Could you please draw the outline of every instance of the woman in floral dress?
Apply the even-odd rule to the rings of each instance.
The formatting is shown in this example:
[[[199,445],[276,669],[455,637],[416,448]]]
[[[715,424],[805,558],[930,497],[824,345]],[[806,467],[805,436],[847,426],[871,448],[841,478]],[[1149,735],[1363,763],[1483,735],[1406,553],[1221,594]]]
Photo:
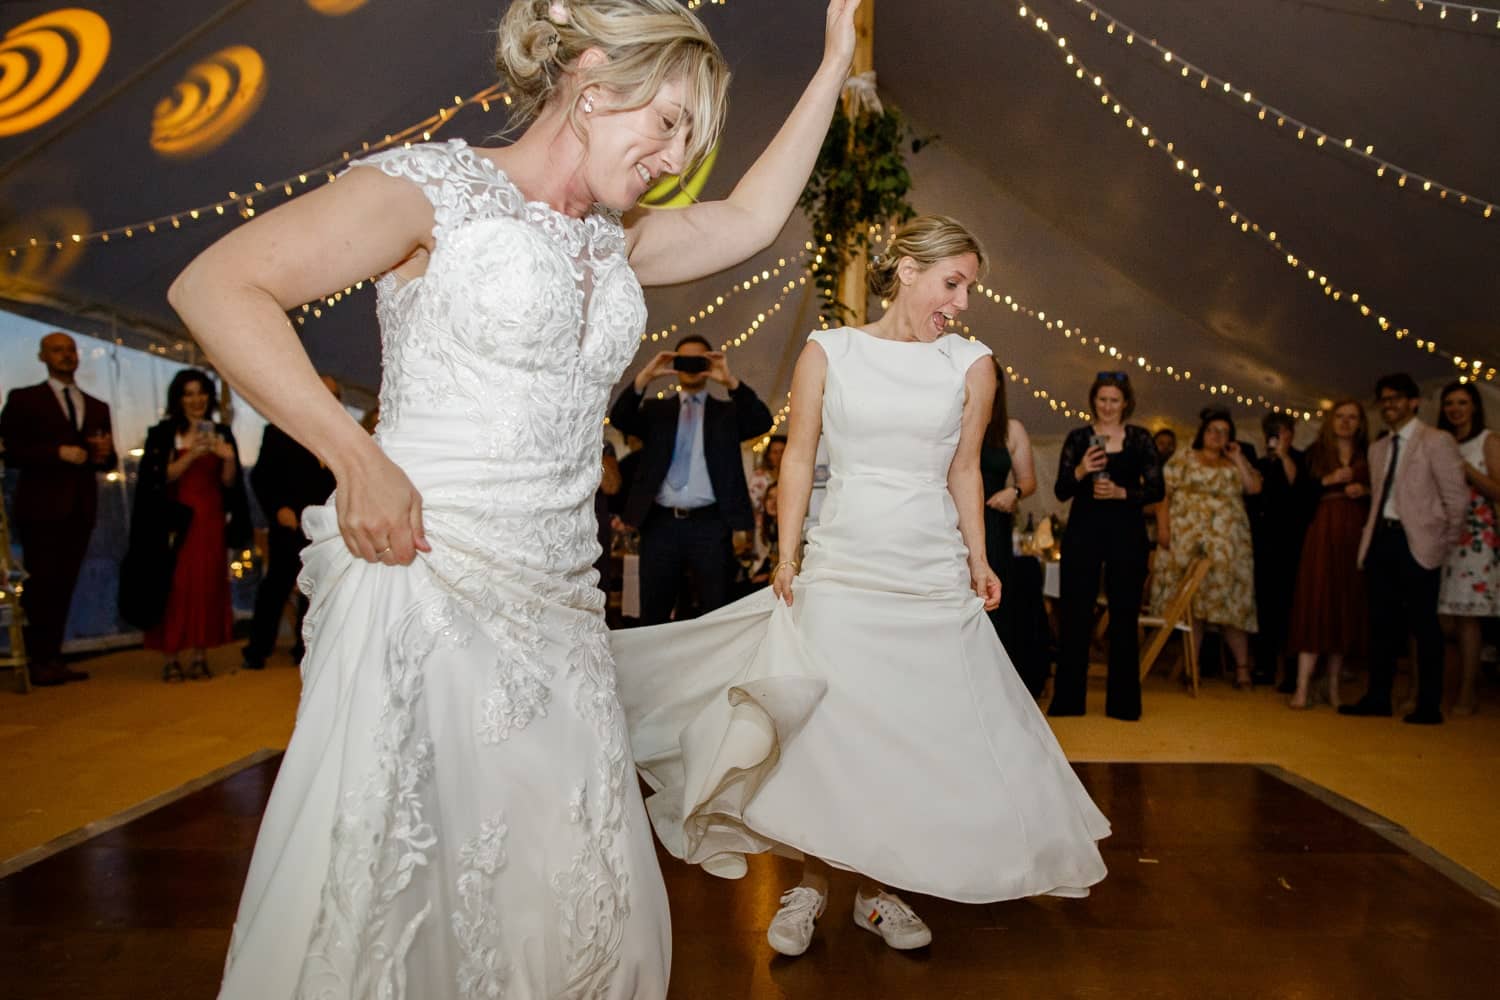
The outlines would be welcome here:
[[[1158,548],[1151,584],[1151,605],[1158,613],[1170,600],[1195,558],[1208,557],[1211,566],[1193,598],[1195,650],[1201,646],[1205,623],[1220,624],[1236,667],[1235,688],[1251,687],[1247,634],[1258,631],[1255,601],[1252,541],[1243,495],[1259,493],[1262,480],[1236,442],[1233,421],[1225,410],[1203,410],[1200,427],[1190,449],[1179,453],[1165,466],[1166,501],[1158,506]]]

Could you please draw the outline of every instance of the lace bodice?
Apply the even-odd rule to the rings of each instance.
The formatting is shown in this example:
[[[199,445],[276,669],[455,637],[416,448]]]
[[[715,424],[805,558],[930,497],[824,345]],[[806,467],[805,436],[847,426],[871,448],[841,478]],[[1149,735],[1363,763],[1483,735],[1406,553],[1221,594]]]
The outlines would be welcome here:
[[[598,553],[590,506],[599,481],[603,423],[608,394],[639,345],[646,314],[641,288],[626,260],[624,232],[617,215],[601,210],[578,220],[541,203],[529,202],[501,170],[462,141],[382,152],[357,163],[418,184],[434,209],[433,247],[425,274],[407,281],[391,272],[377,281],[383,360],[378,441],[422,492],[430,533],[486,559],[519,564],[546,576],[580,579]]]

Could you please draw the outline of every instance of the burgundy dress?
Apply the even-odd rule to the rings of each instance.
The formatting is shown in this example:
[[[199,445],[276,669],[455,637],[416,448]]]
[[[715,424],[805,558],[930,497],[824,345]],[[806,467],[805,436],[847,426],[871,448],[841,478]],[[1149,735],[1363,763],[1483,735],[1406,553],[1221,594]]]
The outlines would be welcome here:
[[[222,483],[222,459],[207,453],[193,462],[177,481],[167,485],[169,498],[192,507],[193,514],[187,534],[178,553],[171,590],[162,622],[145,633],[144,647],[174,654],[183,649],[210,649],[231,641],[232,615],[226,553],[224,489]],[[183,452],[174,452],[174,461]]]
[[[1293,598],[1288,641],[1289,653],[1344,654],[1362,652],[1366,638],[1367,608],[1363,577],[1357,567],[1358,549],[1370,502],[1369,498],[1351,499],[1344,492],[1345,484],[1322,487],[1319,503],[1305,536]],[[1370,476],[1367,461],[1361,456],[1353,462],[1354,481],[1369,488]]]

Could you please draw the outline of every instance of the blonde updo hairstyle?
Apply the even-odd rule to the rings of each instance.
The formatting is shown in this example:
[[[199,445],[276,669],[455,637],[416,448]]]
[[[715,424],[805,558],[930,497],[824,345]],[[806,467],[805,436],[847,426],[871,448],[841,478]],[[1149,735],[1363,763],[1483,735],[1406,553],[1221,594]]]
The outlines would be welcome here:
[[[901,285],[898,272],[901,261],[910,257],[923,272],[940,261],[970,253],[976,255],[981,276],[988,266],[987,256],[978,239],[961,223],[950,217],[938,215],[916,217],[902,225],[893,235],[880,255],[873,257],[867,270],[867,282],[870,292],[883,301],[894,301]]]
[[[610,92],[618,110],[635,110],[650,104],[665,82],[681,77],[686,87],[685,108],[675,128],[689,130],[683,173],[700,163],[719,140],[727,112],[728,64],[701,21],[675,0],[514,0],[500,22],[495,58],[497,71],[510,88],[510,128],[525,128],[554,98],[571,99],[569,119],[576,133],[583,135],[577,98],[587,87],[598,86]],[[592,47],[601,50],[608,60],[592,69],[575,70],[577,58]]]

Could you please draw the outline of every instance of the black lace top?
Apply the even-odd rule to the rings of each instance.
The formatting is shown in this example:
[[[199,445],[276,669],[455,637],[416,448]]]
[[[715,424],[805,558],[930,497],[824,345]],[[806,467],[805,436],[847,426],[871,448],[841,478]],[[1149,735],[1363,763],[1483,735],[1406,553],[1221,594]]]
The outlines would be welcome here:
[[[1165,490],[1160,461],[1151,432],[1137,425],[1126,425],[1122,451],[1107,455],[1107,469],[1111,480],[1127,489],[1127,497],[1124,503],[1139,507],[1163,500]],[[1061,453],[1054,495],[1061,501],[1073,500],[1075,514],[1100,502],[1120,505],[1121,501],[1096,501],[1093,496],[1091,479],[1077,480],[1073,472],[1082,461],[1094,432],[1091,426],[1074,429],[1066,438]]]

